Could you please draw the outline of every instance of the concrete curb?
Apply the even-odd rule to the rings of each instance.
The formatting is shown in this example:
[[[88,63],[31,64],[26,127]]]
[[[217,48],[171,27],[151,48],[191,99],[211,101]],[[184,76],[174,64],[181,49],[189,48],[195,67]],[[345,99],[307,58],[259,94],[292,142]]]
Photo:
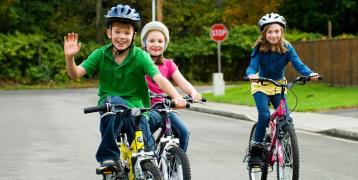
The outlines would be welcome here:
[[[204,108],[199,107],[195,107],[191,106],[193,107],[188,108],[188,110],[211,114],[223,116],[241,120],[254,122],[257,121],[255,117],[249,115],[237,113],[230,112],[219,110]],[[328,135],[334,137],[342,138],[345,139],[358,141],[358,133],[344,130],[337,129],[335,128],[323,131],[312,131],[300,128],[297,128],[300,130],[312,133],[315,133]]]
[[[334,128],[332,129],[331,129],[319,132],[318,133],[329,135],[335,137],[336,137],[352,140],[358,141],[358,133],[354,132],[346,131],[347,130],[342,130]]]

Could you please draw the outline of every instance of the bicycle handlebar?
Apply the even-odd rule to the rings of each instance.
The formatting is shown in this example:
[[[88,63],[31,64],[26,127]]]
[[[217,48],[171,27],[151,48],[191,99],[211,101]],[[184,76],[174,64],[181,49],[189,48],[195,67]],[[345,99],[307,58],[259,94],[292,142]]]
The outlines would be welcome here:
[[[311,81],[311,78],[315,76],[300,76],[296,78],[296,79],[289,83],[281,83],[275,80],[268,78],[258,77],[260,78],[255,79],[251,79],[247,77],[242,78],[246,81],[251,81],[251,80],[263,83],[264,82],[270,82],[279,87],[289,87],[298,82],[303,82],[305,85],[305,82],[310,81]],[[323,78],[324,77],[320,76],[319,75],[318,80],[322,80]]]
[[[143,113],[149,110],[149,108],[129,108],[128,106],[121,104],[116,104],[106,103],[100,106],[90,107],[84,108],[84,112],[85,114],[89,113],[98,112],[110,112],[119,111],[117,112],[131,111],[132,113],[132,115],[136,115],[138,112]]]
[[[164,101],[161,102],[165,104],[165,105],[171,107],[169,108],[173,108],[175,107],[175,103],[170,96],[162,94],[159,94],[151,93],[150,97],[153,98],[164,98]],[[186,96],[184,96],[183,99],[185,99],[187,101],[186,108],[189,108],[190,107],[190,103],[205,103],[207,101],[204,97],[199,101],[192,100],[194,99],[189,95]]]

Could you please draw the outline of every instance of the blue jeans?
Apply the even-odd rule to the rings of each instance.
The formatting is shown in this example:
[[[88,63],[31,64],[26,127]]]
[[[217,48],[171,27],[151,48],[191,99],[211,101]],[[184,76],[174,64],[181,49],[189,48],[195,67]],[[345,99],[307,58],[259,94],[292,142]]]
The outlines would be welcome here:
[[[127,133],[128,142],[132,142],[134,136],[135,126],[134,121],[134,117],[127,113],[123,113],[123,114],[115,116],[116,115],[110,115],[103,117],[100,121],[100,130],[102,138],[101,142],[99,146],[96,154],[96,158],[98,162],[102,162],[106,160],[115,160],[119,159],[120,154],[119,149],[117,145],[117,138],[120,131]],[[155,147],[154,141],[151,133],[149,128],[147,119],[145,116],[141,116],[140,124],[140,128],[141,128],[143,132],[143,136],[145,144],[146,151],[153,151]],[[109,103],[118,104],[122,104],[127,105],[126,101],[122,98],[117,96],[108,96],[105,102]]]
[[[169,112],[169,117],[171,121],[172,129],[174,136],[179,138],[180,148],[184,150],[184,152],[186,152],[188,147],[190,133],[189,130],[184,123],[180,118],[179,115],[174,112]],[[159,112],[152,110],[150,113],[149,124],[151,132],[153,133],[161,127],[163,120],[163,119]]]
[[[257,92],[253,94],[258,112],[258,122],[256,128],[255,136],[254,141],[259,142],[263,142],[263,137],[264,139],[266,129],[269,125],[270,112],[269,107],[269,101],[273,105],[275,110],[277,108],[280,102],[280,94],[272,95],[268,95],[261,92]]]

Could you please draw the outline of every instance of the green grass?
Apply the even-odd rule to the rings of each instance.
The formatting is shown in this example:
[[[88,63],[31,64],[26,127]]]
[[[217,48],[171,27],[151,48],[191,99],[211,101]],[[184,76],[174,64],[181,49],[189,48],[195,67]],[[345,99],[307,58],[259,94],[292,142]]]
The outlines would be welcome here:
[[[335,109],[344,108],[354,108],[358,107],[358,87],[336,87],[321,83],[310,82],[305,85],[295,85],[293,90],[297,97],[298,101],[297,107],[295,111],[315,111]],[[225,95],[221,96],[215,96],[211,93],[206,93],[202,95],[210,101],[215,102],[230,103],[234,104],[254,106],[255,104],[252,96],[250,90],[250,82],[238,82],[235,86],[225,89]],[[296,99],[290,90],[288,93],[288,100],[289,108],[292,109],[296,103]]]

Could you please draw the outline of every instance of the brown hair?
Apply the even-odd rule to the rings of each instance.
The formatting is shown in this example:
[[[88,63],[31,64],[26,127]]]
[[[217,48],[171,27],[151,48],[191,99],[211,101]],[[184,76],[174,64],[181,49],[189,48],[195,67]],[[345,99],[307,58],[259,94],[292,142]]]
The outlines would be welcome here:
[[[288,51],[288,49],[284,46],[289,43],[288,42],[284,37],[284,30],[281,26],[281,37],[278,43],[273,45],[269,42],[267,41],[266,37],[266,33],[270,25],[266,25],[268,26],[265,26],[263,32],[262,30],[261,34],[254,44],[253,47],[255,47],[259,46],[259,51],[264,53],[269,51],[276,52],[280,54],[282,54]]]
[[[165,59],[163,55],[158,56],[160,57],[156,57],[155,62],[154,60],[155,65],[162,65],[163,64]]]
[[[114,21],[116,22],[112,22],[108,27],[108,29],[113,29],[111,28],[115,26],[121,28],[126,28],[124,29],[130,30],[132,26],[135,32],[135,28],[132,24],[120,22],[118,21]]]

